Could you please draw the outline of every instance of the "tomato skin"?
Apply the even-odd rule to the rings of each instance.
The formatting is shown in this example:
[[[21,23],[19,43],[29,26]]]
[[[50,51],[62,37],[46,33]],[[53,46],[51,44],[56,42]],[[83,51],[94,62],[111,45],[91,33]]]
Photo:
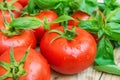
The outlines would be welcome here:
[[[35,17],[43,21],[44,21],[45,16],[47,20],[49,22],[51,22],[58,18],[58,16],[54,11],[50,10],[45,10],[47,11],[43,11],[41,12],[37,15]],[[35,35],[38,43],[39,43],[42,37],[46,31],[44,28],[44,26],[40,26],[39,28],[33,30],[35,30]],[[53,29],[59,26],[59,23],[55,23],[57,24],[50,24],[50,29]]]
[[[22,32],[22,34],[16,36],[8,37],[1,32],[0,33],[0,55],[6,50],[12,46],[13,44],[14,46],[15,47],[26,46],[30,46],[30,44],[32,48],[35,48],[36,46],[36,40],[33,32],[28,30],[26,30]]]
[[[3,29],[5,28],[4,21],[2,14],[2,11],[0,11],[0,29],[4,30]],[[11,21],[9,12],[8,11],[4,11],[4,15],[8,23],[9,22]]]
[[[68,39],[63,38],[59,38],[55,40],[51,43],[50,43],[52,39],[59,35],[60,34],[54,33],[50,33],[46,32],[41,40],[40,47],[41,52],[46,59],[47,59],[49,64],[51,65],[52,69],[60,73],[65,74],[73,74],[78,73],[82,71],[90,66],[91,66],[94,61],[96,54],[96,50],[97,48],[95,40],[92,35],[91,35],[86,31],[80,28],[76,27],[76,31],[78,34],[78,36],[73,39],[75,40],[71,41],[66,40]],[[56,29],[59,29],[57,30],[63,31],[63,27],[60,27]],[[69,26],[70,29],[73,26]]]
[[[15,18],[20,17],[21,12],[20,11],[24,10],[23,9],[23,7],[20,3],[16,2],[12,5],[15,6],[19,11],[20,12],[14,10],[12,11],[13,13]]]
[[[70,25],[77,26],[79,22],[80,19],[84,20],[88,20],[90,16],[88,14],[81,11],[75,11],[72,15],[72,17],[76,20],[70,20],[68,24]]]
[[[39,53],[35,50],[34,49],[30,49],[29,53],[28,54],[27,58],[24,64],[24,68],[27,74],[24,76],[22,76],[18,79],[21,80],[50,80],[50,69],[49,65],[44,57]],[[23,56],[27,48],[28,47],[21,47],[17,48],[14,48],[14,55],[17,62],[19,62]],[[9,63],[10,61],[10,53],[9,55],[10,50],[8,50],[4,52],[0,57],[0,61],[3,61]],[[6,70],[2,67],[0,65],[0,76],[6,73]],[[10,78],[6,78],[8,79],[4,79],[7,80],[13,80]]]
[[[23,10],[23,6],[18,2],[16,2],[12,5],[15,7],[20,11],[18,11],[12,10],[13,14],[15,18],[19,17],[21,13],[19,12]],[[12,0],[7,0],[7,2],[10,2]],[[0,0],[0,2],[3,2],[3,0]],[[0,11],[1,11],[1,10],[0,9]],[[8,13],[9,13],[9,12],[8,11]],[[1,14],[0,13],[0,15],[1,15]]]
[[[0,11],[0,29],[4,29],[6,26],[4,24],[4,20],[1,9]],[[2,12],[4,12],[4,16],[8,23],[12,22],[11,21],[11,17],[9,11],[5,10]],[[16,2],[12,5],[15,6],[19,11],[23,10],[23,7],[20,3]],[[12,12],[15,18],[18,18],[19,17],[21,13],[17,11],[13,10],[12,11]],[[10,2],[10,0],[6,0],[9,2]],[[1,3],[3,1],[1,0],[0,0]]]
[[[18,1],[21,5],[25,7],[28,3],[29,0],[18,0]]]

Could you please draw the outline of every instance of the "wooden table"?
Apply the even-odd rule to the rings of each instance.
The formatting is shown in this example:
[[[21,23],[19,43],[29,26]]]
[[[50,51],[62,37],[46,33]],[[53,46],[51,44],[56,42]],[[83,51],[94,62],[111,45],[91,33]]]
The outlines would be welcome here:
[[[52,72],[51,77],[52,75],[51,80],[120,80],[120,76],[113,75],[100,72],[99,72],[95,70],[91,67],[89,67],[89,68],[82,72],[78,74],[72,75],[63,75],[53,71],[51,71],[51,74]],[[118,48],[114,50],[115,58],[115,62],[119,67],[120,65],[120,48]]]

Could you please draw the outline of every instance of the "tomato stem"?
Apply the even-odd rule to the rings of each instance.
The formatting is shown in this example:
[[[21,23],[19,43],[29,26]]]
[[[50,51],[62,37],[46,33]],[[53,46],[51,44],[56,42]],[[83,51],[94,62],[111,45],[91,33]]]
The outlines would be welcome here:
[[[4,22],[4,25],[7,26],[8,26],[8,23],[4,15],[4,11],[2,9],[2,14]]]
[[[47,17],[45,15],[44,19],[44,23],[43,21],[44,26],[44,30],[50,30],[50,24],[47,20]]]
[[[76,27],[72,27],[71,31],[70,29],[69,31],[67,27],[65,31],[64,29],[64,32],[57,30],[54,29],[49,31],[49,33],[54,32],[59,34],[59,35],[53,38],[50,42],[51,43],[55,40],[59,38],[66,38],[68,40],[74,40],[74,38],[78,35],[76,31]]]
[[[7,71],[3,76],[0,76],[0,80],[3,80],[7,78],[13,78],[13,80],[18,80],[18,78],[26,74],[26,72],[23,68],[25,62],[30,49],[30,46],[25,52],[25,53],[20,61],[21,62],[18,62],[15,60],[13,47],[10,49],[10,63],[0,62],[0,66],[4,67]]]
[[[3,0],[4,4],[4,7],[7,7],[7,3],[6,0]]]

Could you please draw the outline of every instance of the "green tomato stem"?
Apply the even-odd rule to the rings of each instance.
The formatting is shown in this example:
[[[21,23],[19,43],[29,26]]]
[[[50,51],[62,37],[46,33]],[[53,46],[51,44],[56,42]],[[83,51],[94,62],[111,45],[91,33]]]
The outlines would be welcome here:
[[[26,73],[23,67],[25,62],[27,58],[28,52],[29,54],[30,47],[27,49],[24,55],[20,61],[21,62],[17,62],[14,57],[14,53],[13,46],[10,50],[10,63],[0,62],[0,66],[4,67],[7,71],[3,76],[0,76],[0,80],[3,80],[7,78],[13,78],[13,80],[18,80],[18,78],[26,74]]]
[[[4,22],[4,25],[7,26],[8,26],[8,23],[4,15],[5,15],[3,10],[2,9],[2,14]]]

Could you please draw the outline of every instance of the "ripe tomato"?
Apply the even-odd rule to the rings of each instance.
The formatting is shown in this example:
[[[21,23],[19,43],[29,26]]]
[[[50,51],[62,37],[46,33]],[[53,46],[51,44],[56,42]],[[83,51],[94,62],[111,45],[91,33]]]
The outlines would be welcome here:
[[[89,19],[89,15],[88,14],[81,11],[75,11],[72,15],[72,17],[76,20],[70,20],[68,24],[71,25],[77,26],[80,20],[88,20]]]
[[[76,32],[79,34],[73,39],[75,40],[67,40],[66,38],[62,38],[54,39],[56,40],[52,41],[56,36],[59,36],[59,34],[54,32],[48,33],[50,32],[46,32],[41,40],[40,47],[41,52],[45,57],[48,61],[52,68],[53,69],[58,72],[65,74],[71,74],[78,73],[89,67],[94,61],[96,54],[96,50],[97,48],[95,40],[91,34],[84,30],[78,27],[76,27]],[[55,28],[58,30],[63,31],[63,27],[57,27],[59,28]],[[70,30],[72,26],[68,26],[68,27]]]
[[[5,28],[3,14],[2,16],[2,11],[0,11],[0,29],[4,29]],[[7,22],[10,22],[11,20],[10,15],[8,11],[4,11],[4,15]]]
[[[54,11],[50,10],[45,10],[47,11],[43,11],[39,13],[39,14],[34,17],[36,17],[43,21],[43,23],[46,16],[47,21],[50,22],[51,22],[58,18],[58,16]],[[42,37],[46,30],[45,30],[44,26],[40,26],[39,28],[35,29],[35,35],[38,42],[39,44],[41,37],[42,39]],[[52,24],[50,25],[50,29],[51,29],[55,28],[59,26],[59,23],[55,23],[57,24]]]
[[[15,2],[12,6],[16,7],[18,10],[19,11],[12,10],[14,17],[16,18],[20,16],[20,11],[24,10],[23,9],[23,7],[19,2]],[[7,0],[8,4],[11,0]],[[3,2],[3,0],[0,0],[0,2]],[[4,16],[10,15],[8,14]],[[9,13],[9,12],[8,11],[8,13]],[[0,13],[0,15],[1,15],[1,14]],[[1,19],[1,18],[0,17],[0,19]]]
[[[50,68],[45,58],[39,53],[35,50],[34,49],[30,49],[30,50],[27,56],[25,63],[22,65],[24,65],[23,69],[26,71],[26,75],[24,75],[20,77],[19,76],[19,80],[50,80]],[[25,47],[21,47],[17,48],[14,48],[14,53],[15,59],[17,62],[21,62],[19,61],[23,58],[23,54],[24,55],[27,48]],[[4,52],[0,57],[0,62],[3,62],[10,63],[10,50],[8,50]],[[4,69],[1,65],[0,68],[0,76],[4,75],[6,72],[5,67]],[[12,78],[6,78],[8,79],[4,79],[7,80],[12,80]],[[19,70],[18,70],[19,72],[21,71]],[[16,74],[18,73],[17,71]]]
[[[12,5],[15,6],[19,11],[12,10],[14,11],[12,11],[15,17],[15,18],[20,17],[21,11],[23,10],[23,6],[18,2],[16,2]]]
[[[16,7],[19,11],[12,10],[12,12],[15,18],[19,17],[20,16],[20,12],[23,8],[23,7],[20,3],[16,2],[12,5]],[[0,11],[0,29],[4,29],[5,28],[3,15],[1,9]],[[8,23],[11,21],[11,17],[9,11],[5,10],[4,11],[3,10],[4,16]],[[6,1],[10,2],[10,0],[8,0]],[[3,0],[0,0],[1,3]]]
[[[14,46],[15,47],[26,46],[30,46],[30,44],[32,48],[35,48],[36,46],[36,40],[33,32],[28,30],[24,30],[21,34],[16,36],[8,37],[1,32],[0,33],[0,55],[6,50],[12,46],[13,44]]]
[[[22,6],[26,6],[27,5],[29,0],[18,0],[18,1]]]

